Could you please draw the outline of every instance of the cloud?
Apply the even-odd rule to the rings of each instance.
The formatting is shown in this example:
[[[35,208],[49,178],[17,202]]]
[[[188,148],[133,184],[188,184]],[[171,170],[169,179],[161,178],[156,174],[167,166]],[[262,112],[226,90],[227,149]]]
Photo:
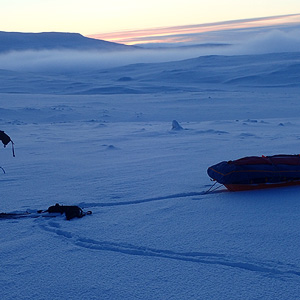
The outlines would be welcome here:
[[[0,68],[10,70],[32,72],[47,72],[76,71],[80,70],[82,71],[92,69],[100,69],[113,67],[122,64],[123,59],[121,53],[116,52],[112,53],[106,53],[95,51],[64,50],[45,50],[35,51],[31,50],[29,51],[14,51],[0,55]]]
[[[293,15],[277,16],[240,20],[226,21],[214,23],[200,24],[170,27],[152,28],[140,30],[123,31],[119,32],[107,33],[90,35],[89,37],[111,41],[130,45],[144,43],[150,43],[154,41],[164,43],[171,40],[174,42],[181,42],[184,37],[189,37],[189,41],[195,43],[203,36],[208,36],[210,32],[217,32],[221,33],[226,31],[243,29],[268,28],[285,25],[300,24],[300,14],[295,14]]]
[[[246,41],[236,49],[241,52],[239,53],[252,54],[268,53],[289,52],[298,52],[300,49],[300,30],[297,29],[287,32],[280,30],[276,30],[272,30],[258,35]]]
[[[146,49],[117,52],[106,52],[106,53],[94,51],[71,51],[69,50],[18,51],[2,54],[0,56],[0,69],[4,69],[16,71],[29,72],[65,72],[84,71],[104,69],[139,63],[156,63],[181,60],[196,57],[205,54],[209,54],[209,50],[207,48],[205,52],[194,49],[179,49],[173,48],[171,49]]]

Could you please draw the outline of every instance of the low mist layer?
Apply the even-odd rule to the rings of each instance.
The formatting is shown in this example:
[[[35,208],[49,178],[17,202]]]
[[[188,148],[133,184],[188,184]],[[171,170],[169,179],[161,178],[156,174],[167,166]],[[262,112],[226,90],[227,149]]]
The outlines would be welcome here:
[[[76,50],[52,50],[30,51],[14,51],[0,55],[0,69],[29,72],[61,72],[80,71],[104,69],[138,63],[154,63],[174,61],[208,55],[234,55],[257,54],[288,52],[298,52],[300,48],[300,30],[295,29],[287,32],[283,30],[274,30],[267,32],[258,32],[254,37],[252,33],[250,38],[244,38],[240,42],[236,42],[238,36],[233,37],[232,33],[227,33],[232,38],[227,40],[228,44],[215,46],[207,44],[179,47],[166,48],[144,49],[121,52],[80,51]]]

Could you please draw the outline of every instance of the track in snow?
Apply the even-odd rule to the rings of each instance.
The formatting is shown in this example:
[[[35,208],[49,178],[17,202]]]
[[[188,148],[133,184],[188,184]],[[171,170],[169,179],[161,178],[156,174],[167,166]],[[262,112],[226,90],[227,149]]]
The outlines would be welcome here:
[[[91,239],[79,236],[67,231],[61,229],[59,223],[52,220],[39,219],[40,224],[40,228],[45,231],[50,232],[70,241],[75,245],[87,249],[101,251],[109,251],[124,254],[144,257],[168,259],[192,263],[196,263],[208,265],[216,265],[244,270],[258,273],[265,276],[277,276],[281,277],[292,276],[300,276],[300,269],[298,266],[290,264],[286,264],[279,261],[272,261],[266,262],[250,259],[244,256],[239,257],[232,255],[221,254],[217,253],[197,252],[179,252],[171,250],[161,249],[135,245],[127,243],[121,243]]]
[[[195,192],[181,193],[169,195],[158,197],[149,198],[137,200],[127,201],[113,202],[91,203],[83,202],[78,204],[78,206],[85,208],[98,207],[105,207],[118,206],[129,205],[140,204],[150,202],[165,200],[173,199],[190,197],[199,196],[203,196],[215,193],[227,192],[227,190],[220,190],[218,191],[207,191]]]

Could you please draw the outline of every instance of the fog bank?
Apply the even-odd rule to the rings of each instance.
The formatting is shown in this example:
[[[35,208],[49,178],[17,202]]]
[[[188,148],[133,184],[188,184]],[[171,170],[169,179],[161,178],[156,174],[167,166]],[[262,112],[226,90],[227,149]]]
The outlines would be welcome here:
[[[209,55],[244,55],[289,52],[298,52],[300,48],[300,30],[295,30],[289,32],[285,32],[281,30],[274,30],[257,34],[248,39],[241,40],[238,44],[236,41],[228,40],[229,45],[223,45],[216,46],[202,45],[190,47],[181,47],[146,49],[128,51],[116,52],[85,51],[71,50],[52,50],[30,51],[14,51],[0,55],[0,69],[28,72],[65,72],[82,71],[104,69],[139,63],[155,63],[175,61]]]

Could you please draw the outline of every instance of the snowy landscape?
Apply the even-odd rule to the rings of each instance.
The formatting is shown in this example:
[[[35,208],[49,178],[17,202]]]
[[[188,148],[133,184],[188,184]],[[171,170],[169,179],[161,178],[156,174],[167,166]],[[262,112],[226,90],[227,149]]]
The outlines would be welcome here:
[[[54,204],[77,205],[94,213],[83,218],[67,221],[63,215],[54,218],[44,217],[1,220],[0,252],[1,262],[0,283],[2,287],[1,299],[110,299],[176,300],[189,299],[300,299],[300,268],[299,245],[300,211],[299,186],[243,192],[228,192],[223,186],[211,193],[205,193],[213,185],[206,172],[208,167],[221,161],[255,155],[300,154],[300,104],[300,40],[293,26],[291,31],[278,29],[237,45],[230,40],[225,45],[176,49],[141,49],[131,48],[99,51],[94,49],[59,49],[52,46],[11,50],[15,44],[0,52],[0,130],[4,130],[14,141],[16,157],[12,156],[11,145],[1,149],[0,165],[5,171],[0,174],[1,196],[0,212],[13,213],[43,210]],[[182,128],[173,128],[175,119]]]

